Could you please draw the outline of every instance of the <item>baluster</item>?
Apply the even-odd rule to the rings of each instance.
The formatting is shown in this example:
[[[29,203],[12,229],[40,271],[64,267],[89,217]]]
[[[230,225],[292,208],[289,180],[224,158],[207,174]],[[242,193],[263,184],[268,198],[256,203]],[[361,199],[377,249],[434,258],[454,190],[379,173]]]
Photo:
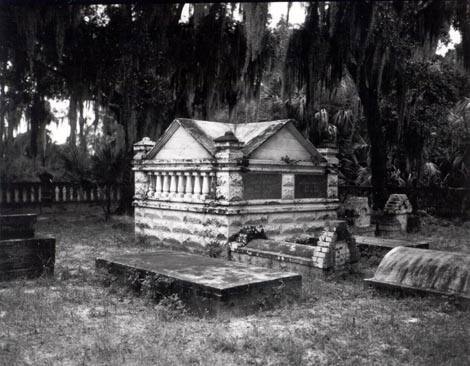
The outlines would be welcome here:
[[[155,178],[152,172],[147,172],[148,191],[148,195],[149,197],[153,197],[155,194]]]
[[[194,180],[194,197],[196,198],[200,198],[201,193],[201,189],[200,174],[199,172],[193,172]]]
[[[168,172],[162,172],[163,178],[163,183],[162,194],[164,197],[168,196],[170,187],[169,181],[169,177]]]
[[[209,193],[209,177],[208,173],[204,172],[201,173],[202,177],[202,193],[201,197],[202,199],[206,199]]]
[[[121,190],[119,185],[117,188],[117,197],[116,197],[119,202],[121,196],[121,194],[120,196]]]
[[[182,172],[177,172],[177,196],[180,197],[184,197],[184,191],[185,187],[184,180],[184,176]]]
[[[42,202],[42,188],[40,184],[38,187],[38,202]]]
[[[95,189],[96,188],[92,187],[90,189],[90,199],[91,201],[95,201]]]
[[[6,188],[6,201],[7,203],[11,203],[11,193],[10,188],[8,185]]]
[[[175,172],[170,172],[170,194],[171,196],[175,196],[177,189],[176,176]]]
[[[14,202],[17,203],[19,202],[19,191],[18,187],[15,187],[14,190]]]
[[[35,202],[35,194],[34,185],[31,185],[30,190],[30,202],[33,203]]]
[[[161,172],[156,172],[154,173],[155,177],[156,184],[155,189],[155,197],[157,197],[161,196],[162,192],[162,179]]]
[[[4,191],[0,185],[0,206],[3,202],[3,193]]]
[[[62,188],[62,201],[65,202],[66,202],[67,198],[66,193],[67,193],[66,186],[65,184]]]
[[[59,187],[60,186],[56,185],[54,190],[55,192],[54,191],[55,195],[55,202],[59,202]]]
[[[186,172],[184,173],[185,177],[185,181],[186,185],[185,186],[185,195],[183,195],[187,198],[192,198],[193,192],[193,187],[192,180],[193,182],[192,173],[190,172]]]

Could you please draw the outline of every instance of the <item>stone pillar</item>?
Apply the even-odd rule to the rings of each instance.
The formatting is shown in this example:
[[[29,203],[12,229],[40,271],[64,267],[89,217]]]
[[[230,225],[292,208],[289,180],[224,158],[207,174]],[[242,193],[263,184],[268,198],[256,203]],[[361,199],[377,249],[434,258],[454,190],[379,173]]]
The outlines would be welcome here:
[[[209,181],[209,177],[208,173],[204,172],[201,173],[202,179],[202,192],[201,197],[202,199],[206,199],[208,197],[210,190]]]
[[[148,188],[148,179],[145,172],[141,171],[135,171],[134,173],[135,187],[135,193],[134,197],[137,199],[142,199],[145,195]],[[77,190],[77,201],[81,201],[81,190]],[[97,199],[100,199],[98,192],[97,193]]]
[[[201,188],[200,177],[199,172],[193,172],[194,180],[194,197],[196,198],[200,198],[201,192]]]
[[[338,199],[338,172],[339,160],[337,156],[339,151],[335,148],[327,147],[325,148],[318,148],[317,150],[326,158],[327,162],[326,172],[327,176],[327,198],[332,199]]]
[[[242,144],[231,131],[227,131],[223,136],[214,139],[215,145],[217,150],[215,155],[220,168],[217,173],[216,180],[216,199],[225,200],[231,202],[243,200],[243,180],[241,172],[243,155],[241,150]]]
[[[285,200],[290,200],[294,199],[295,183],[294,179],[294,174],[283,174],[282,177],[282,199]]]
[[[148,184],[148,197],[154,197],[155,193],[155,180],[154,173],[150,172],[147,172]]]
[[[155,175],[156,184],[155,189],[155,196],[158,197],[161,195],[162,191],[162,179],[161,172],[156,172],[154,173]]]
[[[134,198],[137,199],[143,199],[150,188],[149,182],[151,181],[149,176],[147,180],[147,173],[142,169],[143,165],[142,163],[144,159],[146,154],[155,146],[155,142],[150,140],[148,137],[144,137],[141,141],[136,142],[133,146],[134,155],[133,160],[134,158],[133,164],[135,189]],[[97,196],[98,198],[98,191]]]
[[[183,195],[187,198],[192,198],[193,194],[193,189],[192,180],[193,180],[191,172],[186,172],[184,173],[186,182],[185,189],[185,195]]]
[[[162,172],[163,178],[162,196],[165,197],[169,196],[170,188],[169,176],[167,172]]]
[[[175,196],[176,195],[177,187],[176,176],[175,172],[169,172],[170,178],[170,194],[171,196]]]
[[[177,172],[177,189],[178,197],[184,197],[184,187],[185,189],[184,180],[184,176],[182,172]]]

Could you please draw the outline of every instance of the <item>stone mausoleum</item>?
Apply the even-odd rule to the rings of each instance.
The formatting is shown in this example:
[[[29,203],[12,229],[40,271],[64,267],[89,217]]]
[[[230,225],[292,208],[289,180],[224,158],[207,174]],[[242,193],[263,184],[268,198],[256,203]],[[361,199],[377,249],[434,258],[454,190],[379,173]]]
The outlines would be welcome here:
[[[134,145],[134,157],[133,168],[135,175],[135,230],[137,235],[149,236],[162,243],[177,249],[200,251],[207,245],[224,244],[245,225],[262,225],[269,239],[283,240],[302,235],[312,235],[319,232],[330,220],[335,219],[338,206],[338,183],[336,149],[317,149],[299,133],[291,120],[284,120],[236,124],[186,119],[175,119],[157,142],[145,138]]]

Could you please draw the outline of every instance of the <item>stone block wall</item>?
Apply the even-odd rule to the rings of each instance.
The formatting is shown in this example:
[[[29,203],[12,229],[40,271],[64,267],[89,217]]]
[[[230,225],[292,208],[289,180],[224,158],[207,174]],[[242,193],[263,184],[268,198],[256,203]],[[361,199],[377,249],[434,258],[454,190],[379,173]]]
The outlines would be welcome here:
[[[177,208],[149,207],[135,206],[135,232],[137,236],[150,236],[158,243],[178,249],[187,250],[195,252],[204,252],[208,244],[226,245],[228,238],[239,232],[243,226],[254,226],[261,225],[265,230],[267,237],[271,239],[284,240],[303,235],[314,235],[319,233],[328,221],[336,219],[335,205],[329,206],[321,204],[314,210],[306,212],[294,212],[292,207],[271,207],[272,212],[248,212],[237,210],[241,212],[227,214],[227,209],[213,209],[206,207],[196,211],[187,209],[191,206],[182,204]]]
[[[203,252],[205,247],[211,243],[217,243],[222,244],[228,241],[228,221],[227,217],[223,215],[211,214],[200,212],[183,211],[167,209],[143,207],[135,207],[135,232],[136,236],[144,236],[149,237],[158,243],[176,249],[194,252]]]

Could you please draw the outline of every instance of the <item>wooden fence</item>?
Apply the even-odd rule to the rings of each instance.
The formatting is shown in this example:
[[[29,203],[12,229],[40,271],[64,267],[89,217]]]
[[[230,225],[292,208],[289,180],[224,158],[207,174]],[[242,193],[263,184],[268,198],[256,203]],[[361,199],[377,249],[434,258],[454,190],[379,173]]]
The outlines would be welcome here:
[[[49,185],[45,185],[39,182],[16,182],[14,183],[6,183],[0,185],[0,207],[19,206],[54,203],[101,202],[107,200],[109,194],[111,201],[116,201],[120,199],[120,190],[118,185],[107,187],[102,187],[91,185],[82,185],[66,182],[54,182]]]

